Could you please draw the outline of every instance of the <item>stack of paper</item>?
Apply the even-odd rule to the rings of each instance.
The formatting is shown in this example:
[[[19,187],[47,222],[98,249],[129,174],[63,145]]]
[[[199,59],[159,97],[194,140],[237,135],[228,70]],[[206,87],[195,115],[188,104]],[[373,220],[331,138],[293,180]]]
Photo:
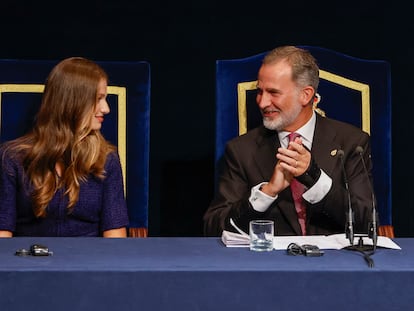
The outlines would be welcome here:
[[[249,246],[250,240],[249,236],[247,235],[243,235],[238,233],[234,233],[229,231],[223,231],[222,238],[223,243],[227,246],[230,247],[245,247]]]

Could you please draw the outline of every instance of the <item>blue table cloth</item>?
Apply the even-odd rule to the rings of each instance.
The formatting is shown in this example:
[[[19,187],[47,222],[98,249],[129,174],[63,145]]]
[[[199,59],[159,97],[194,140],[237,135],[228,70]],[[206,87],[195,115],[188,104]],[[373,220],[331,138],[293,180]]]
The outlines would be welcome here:
[[[323,257],[288,256],[285,251],[253,252],[246,248],[226,248],[218,238],[138,238],[115,239],[93,238],[12,238],[0,240],[0,310],[228,310],[375,310],[411,310],[414,303],[414,239],[408,238],[394,240],[403,250],[378,249],[374,256],[375,266],[370,269],[360,253],[344,250],[326,250]],[[23,248],[28,249],[35,243],[46,245],[54,256],[15,256],[15,251]]]

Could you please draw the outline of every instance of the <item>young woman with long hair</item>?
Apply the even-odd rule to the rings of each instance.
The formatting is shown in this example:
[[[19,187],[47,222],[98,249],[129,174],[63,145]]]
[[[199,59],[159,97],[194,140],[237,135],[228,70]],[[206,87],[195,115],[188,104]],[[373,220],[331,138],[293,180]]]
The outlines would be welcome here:
[[[103,137],[100,131],[104,117],[110,110],[106,100],[108,77],[105,71],[93,61],[79,57],[72,57],[62,61],[53,68],[47,79],[41,105],[32,130],[24,136],[3,144],[0,149],[0,237],[25,236],[85,236],[126,237],[126,228],[128,224],[128,217],[123,188],[122,170],[116,148]]]

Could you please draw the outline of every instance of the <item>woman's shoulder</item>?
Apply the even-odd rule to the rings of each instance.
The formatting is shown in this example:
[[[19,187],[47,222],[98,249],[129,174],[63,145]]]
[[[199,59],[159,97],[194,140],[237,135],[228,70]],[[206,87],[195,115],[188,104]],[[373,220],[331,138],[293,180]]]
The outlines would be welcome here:
[[[105,166],[108,168],[116,166],[120,166],[120,157],[117,151],[116,150],[112,150],[107,154],[106,159]]]
[[[5,171],[12,172],[10,171],[20,170],[22,167],[23,156],[21,151],[19,151],[12,147],[9,143],[2,143],[0,146],[0,169]]]
[[[1,144],[0,145],[0,158],[3,159],[14,159],[18,157],[19,153],[16,149],[17,148],[13,148],[13,146],[9,140],[8,142],[4,142]]]
[[[19,137],[13,140],[9,140],[1,143],[0,146],[0,153],[2,156],[6,156],[14,158],[18,158],[20,159],[32,148],[33,144],[30,136],[26,135],[26,136]]]
[[[119,154],[117,150],[112,150],[108,152],[107,157],[107,161],[111,161],[118,160],[119,162]]]

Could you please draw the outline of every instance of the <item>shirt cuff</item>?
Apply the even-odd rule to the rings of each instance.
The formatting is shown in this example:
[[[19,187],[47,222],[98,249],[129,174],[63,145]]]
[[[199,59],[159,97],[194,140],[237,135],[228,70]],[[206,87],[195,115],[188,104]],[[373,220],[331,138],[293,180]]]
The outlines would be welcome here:
[[[251,189],[251,194],[249,198],[249,202],[250,202],[254,210],[258,211],[259,212],[265,212],[269,207],[277,198],[278,196],[273,197],[268,195],[261,191],[260,192],[260,188],[264,185],[268,183],[266,181],[255,186]]]
[[[317,182],[310,188],[305,192],[303,194],[303,199],[312,204],[314,204],[320,202],[326,195],[330,190],[332,185],[332,179],[322,170],[321,169],[321,174]]]

